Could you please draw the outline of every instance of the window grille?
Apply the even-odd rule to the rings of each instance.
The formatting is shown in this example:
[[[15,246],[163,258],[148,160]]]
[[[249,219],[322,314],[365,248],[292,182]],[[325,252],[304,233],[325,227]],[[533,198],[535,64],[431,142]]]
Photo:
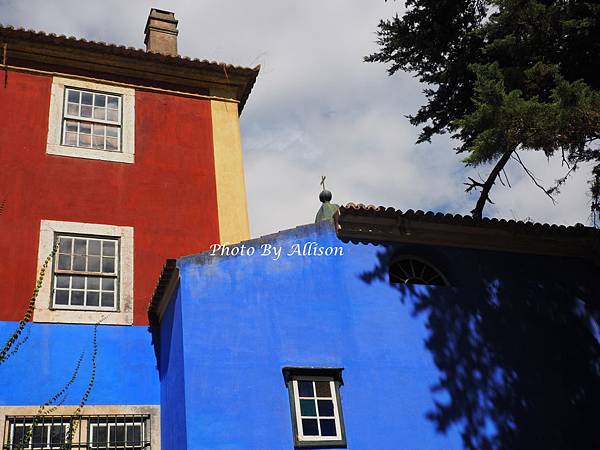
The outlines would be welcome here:
[[[151,417],[147,415],[125,415],[68,416],[60,415],[36,416],[13,416],[7,417],[5,427],[3,450],[47,450],[54,449],[77,450],[151,450]]]
[[[393,284],[412,284],[444,286],[449,285],[442,273],[426,262],[416,258],[402,258],[391,263],[389,270],[389,281]]]

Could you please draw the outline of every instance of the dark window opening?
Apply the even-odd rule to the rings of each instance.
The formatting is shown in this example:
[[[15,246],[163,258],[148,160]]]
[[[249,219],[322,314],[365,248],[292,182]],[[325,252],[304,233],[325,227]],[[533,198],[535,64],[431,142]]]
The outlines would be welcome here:
[[[448,282],[442,273],[426,262],[416,258],[405,258],[394,261],[390,266],[389,271],[389,280],[391,284],[429,285],[438,286],[448,286]]]

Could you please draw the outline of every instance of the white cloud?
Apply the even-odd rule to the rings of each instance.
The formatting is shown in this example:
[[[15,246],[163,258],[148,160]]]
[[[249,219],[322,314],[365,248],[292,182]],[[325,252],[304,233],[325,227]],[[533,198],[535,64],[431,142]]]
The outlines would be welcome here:
[[[320,175],[328,175],[328,186],[338,203],[361,202],[407,209],[430,209],[466,214],[474,205],[475,197],[466,195],[462,184],[467,173],[447,138],[436,138],[432,144],[414,145],[417,132],[403,116],[414,112],[423,100],[420,87],[407,73],[387,77],[384,65],[363,63],[362,58],[376,49],[374,32],[379,19],[390,17],[402,8],[402,2],[350,0],[283,2],[267,0],[221,2],[216,0],[197,2],[178,0],[159,3],[147,1],[126,2],[111,0],[101,2],[22,0],[0,0],[0,22],[139,47],[143,46],[143,30],[150,6],[173,10],[180,21],[179,47],[181,54],[247,66],[262,65],[262,70],[242,116],[242,136],[245,152],[247,188],[253,237],[312,221],[319,206],[318,198]],[[561,223],[587,222],[586,172],[581,170],[564,190],[556,207],[514,166],[509,171],[513,189],[498,188],[491,195],[496,204],[485,212],[497,216],[524,218]],[[544,158],[525,156],[537,175],[548,184],[562,173],[558,163],[547,167]],[[470,175],[486,174],[489,168],[468,171]]]

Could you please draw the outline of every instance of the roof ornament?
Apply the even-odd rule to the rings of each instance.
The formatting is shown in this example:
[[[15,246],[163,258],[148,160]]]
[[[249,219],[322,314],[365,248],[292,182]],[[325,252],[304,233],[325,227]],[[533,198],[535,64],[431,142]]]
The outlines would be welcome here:
[[[339,209],[339,205],[330,203],[332,197],[332,193],[325,188],[325,184],[326,176],[322,176],[320,184],[322,186],[322,190],[319,195],[319,199],[322,204],[317,214],[315,219],[315,223],[327,220],[331,220],[336,211]]]

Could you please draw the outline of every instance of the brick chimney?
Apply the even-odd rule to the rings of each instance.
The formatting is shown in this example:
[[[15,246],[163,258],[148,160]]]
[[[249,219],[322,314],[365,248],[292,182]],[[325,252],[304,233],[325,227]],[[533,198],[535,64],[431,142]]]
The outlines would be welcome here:
[[[145,37],[146,51],[176,56],[178,55],[177,46],[177,37],[178,33],[177,26],[178,23],[173,12],[166,11],[152,8],[147,21],[145,29]]]

